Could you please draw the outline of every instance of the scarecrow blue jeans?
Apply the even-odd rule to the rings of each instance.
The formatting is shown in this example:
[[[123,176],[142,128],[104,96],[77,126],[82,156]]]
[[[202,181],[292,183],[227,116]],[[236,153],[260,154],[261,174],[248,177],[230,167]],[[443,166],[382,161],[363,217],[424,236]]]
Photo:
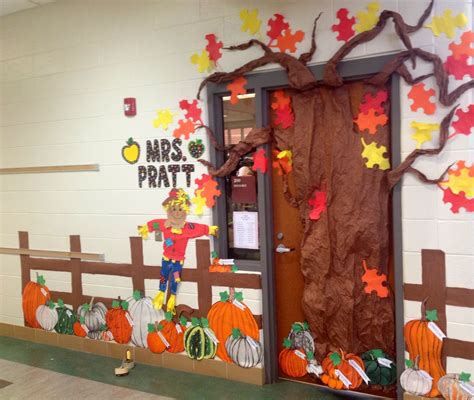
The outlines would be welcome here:
[[[170,278],[170,292],[175,295],[177,291],[177,284],[176,279],[179,278],[180,280],[183,265],[183,261],[172,260],[165,257],[163,257],[162,262],[159,290],[165,293],[168,280]]]

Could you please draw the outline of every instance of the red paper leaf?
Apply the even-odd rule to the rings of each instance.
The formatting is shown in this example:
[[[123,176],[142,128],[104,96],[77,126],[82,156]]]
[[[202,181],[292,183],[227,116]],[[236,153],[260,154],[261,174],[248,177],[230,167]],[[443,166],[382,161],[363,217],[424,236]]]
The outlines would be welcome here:
[[[273,15],[274,19],[270,18],[267,23],[269,30],[267,31],[267,35],[270,39],[270,43],[281,35],[283,31],[284,30],[289,28],[289,24],[284,20],[284,16],[280,14],[277,13]]]
[[[223,46],[223,42],[221,41],[217,41],[217,38],[215,34],[208,34],[204,37],[208,42],[207,46],[206,44],[206,49],[209,55],[210,60],[216,62],[221,58],[222,54],[220,50]]]
[[[445,188],[447,189],[443,189],[443,202],[447,204],[451,202],[451,211],[454,213],[459,213],[460,208],[464,208],[466,212],[474,212],[474,198],[470,199],[466,198],[464,191],[457,194],[454,194],[450,188]]]
[[[271,108],[274,110],[290,107],[291,99],[283,90],[278,90],[273,93],[273,96],[274,100],[271,104]]]
[[[436,110],[436,104],[430,101],[430,98],[435,95],[435,90],[431,89],[427,90],[424,83],[420,83],[413,85],[407,97],[414,100],[410,107],[412,111],[416,112],[420,107],[424,112],[425,114],[430,115],[434,114]]]
[[[471,131],[474,126],[474,104],[469,105],[467,112],[462,110],[463,109],[458,109],[454,115],[458,117],[457,121],[452,122],[451,126],[455,129],[455,133],[449,136],[452,137],[458,134],[468,135],[471,134]]]
[[[453,42],[449,44],[449,48],[451,51],[453,56],[456,60],[460,58],[464,55],[470,56],[474,56],[474,50],[471,46],[474,41],[474,31],[465,31],[461,36],[459,45]]]
[[[383,103],[385,103],[388,98],[388,94],[386,90],[379,90],[374,96],[370,93],[366,93],[363,98],[363,100],[359,107],[359,111],[362,113],[367,113],[370,109],[374,109],[377,113],[382,114],[385,112],[383,107]]]
[[[244,87],[247,83],[247,79],[243,77],[239,77],[237,78],[227,85],[227,89],[231,92],[231,97],[230,102],[231,104],[235,104],[239,101],[238,96],[238,95],[242,95],[247,93],[247,91]]]
[[[195,180],[195,184],[198,186],[196,190],[198,190],[203,188],[205,183],[208,181],[213,179],[211,175],[207,174],[203,174],[202,173],[201,178],[196,178]]]
[[[336,15],[340,22],[337,24],[332,25],[332,31],[338,32],[337,40],[346,42],[355,35],[355,31],[353,30],[353,26],[356,22],[355,17],[348,18],[349,12],[346,8],[342,8],[338,10]]]
[[[261,173],[265,173],[267,172],[268,164],[268,159],[266,156],[266,151],[262,148],[261,148],[252,154],[253,162],[252,170],[256,171],[260,171]]]
[[[371,294],[373,290],[376,291],[377,296],[383,298],[388,297],[389,292],[387,287],[383,286],[383,282],[386,282],[386,275],[382,274],[378,275],[378,271],[377,268],[372,269],[368,269],[365,259],[363,262],[363,267],[365,272],[361,278],[363,283],[366,283],[366,286],[364,288],[365,293]]]
[[[292,53],[296,52],[296,44],[303,40],[305,35],[304,32],[299,30],[292,35],[290,27],[284,31],[283,35],[282,35],[277,38],[277,42],[276,47],[279,47],[280,52],[284,52],[288,51]]]
[[[379,115],[376,113],[374,109],[369,109],[368,113],[359,113],[357,117],[354,121],[360,131],[368,130],[369,134],[377,134],[377,126],[386,126],[388,119],[387,115],[383,114]]]
[[[458,59],[455,59],[454,56],[448,56],[444,64],[445,69],[449,75],[454,76],[456,80],[462,80],[466,74],[467,75],[472,78],[474,75],[474,65],[469,65],[467,61],[471,58],[466,54],[461,54]]]
[[[191,103],[186,100],[183,100],[179,102],[179,106],[182,110],[186,111],[185,116],[186,119],[191,119],[195,122],[202,122],[201,117],[202,111],[199,107],[197,98],[191,102]]]
[[[190,134],[194,133],[195,129],[195,127],[194,123],[190,120],[180,120],[178,121],[179,127],[174,130],[173,135],[176,138],[180,138],[182,135],[187,141],[189,138]]]
[[[322,191],[315,190],[312,196],[308,201],[310,209],[309,215],[309,219],[314,220],[318,220],[322,212],[326,210],[326,202],[327,196],[326,192]]]
[[[292,127],[294,124],[294,115],[291,108],[287,106],[287,107],[275,110],[275,117],[273,121],[274,125],[280,125],[281,128],[286,129]]]
[[[287,157],[278,158],[277,156],[279,155],[279,151],[275,150],[274,149],[273,154],[274,158],[272,163],[272,167],[276,170],[279,176],[285,175],[289,174],[292,170],[292,164],[291,160]]]

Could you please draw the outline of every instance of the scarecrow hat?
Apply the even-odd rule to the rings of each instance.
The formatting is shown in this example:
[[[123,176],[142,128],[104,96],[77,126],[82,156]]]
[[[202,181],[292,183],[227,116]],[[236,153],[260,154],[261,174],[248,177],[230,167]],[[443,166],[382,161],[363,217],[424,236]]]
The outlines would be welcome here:
[[[166,209],[174,205],[180,205],[185,207],[183,208],[188,208],[191,204],[189,197],[185,191],[181,188],[172,188],[169,193],[168,198],[163,201],[162,206],[166,208]]]

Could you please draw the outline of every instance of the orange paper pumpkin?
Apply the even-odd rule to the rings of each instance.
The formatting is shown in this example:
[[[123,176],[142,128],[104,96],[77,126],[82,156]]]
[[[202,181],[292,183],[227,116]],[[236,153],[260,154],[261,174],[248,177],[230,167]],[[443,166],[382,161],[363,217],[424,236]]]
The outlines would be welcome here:
[[[36,311],[39,306],[45,304],[51,298],[49,289],[45,285],[45,281],[42,275],[37,275],[37,281],[35,282],[30,281],[25,287],[22,296],[22,305],[25,321],[26,326],[37,328],[41,328],[36,318]]]
[[[280,352],[279,357],[279,363],[280,367],[284,374],[293,377],[304,377],[307,373],[307,368],[308,362],[303,348],[292,348],[293,341],[285,338],[284,343],[285,348]]]
[[[85,320],[84,317],[80,317],[80,320],[75,322],[73,325],[73,329],[74,335],[81,337],[86,337],[87,335],[87,333],[85,329],[84,328],[85,324]]]
[[[184,351],[184,332],[186,329],[186,320],[183,316],[180,322],[174,322],[172,313],[168,312],[165,315],[165,319],[160,322],[160,325],[164,328],[160,331],[170,345],[165,350],[172,353],[179,353]]]
[[[154,324],[148,324],[148,332],[147,341],[148,347],[152,352],[157,353],[161,353],[165,351],[167,347],[164,338],[162,331],[163,327],[161,324],[156,323]]]
[[[257,341],[260,341],[258,326],[250,310],[242,301],[242,293],[234,293],[232,288],[229,295],[227,292],[220,292],[221,300],[213,304],[208,314],[209,326],[214,332],[220,343],[217,349],[217,355],[224,361],[231,363],[232,361],[226,350],[225,345],[227,338],[231,335],[234,328],[238,328],[243,335],[251,337]]]
[[[133,327],[131,321],[133,320],[128,312],[128,302],[124,301],[120,301],[120,297],[118,301],[113,301],[112,305],[112,309],[109,309],[106,314],[106,323],[112,333],[114,338],[117,343],[124,344],[128,343],[130,341]]]
[[[345,354],[341,349],[340,352],[333,352],[327,355],[322,362],[323,374],[321,377],[322,381],[330,387],[336,389],[343,389],[344,385],[340,378],[337,376],[336,370],[340,371],[351,383],[348,389],[357,389],[363,382],[362,378],[354,367],[351,366],[349,361],[352,360],[359,365],[362,370],[366,370],[364,364],[361,358],[354,354],[350,353]]]

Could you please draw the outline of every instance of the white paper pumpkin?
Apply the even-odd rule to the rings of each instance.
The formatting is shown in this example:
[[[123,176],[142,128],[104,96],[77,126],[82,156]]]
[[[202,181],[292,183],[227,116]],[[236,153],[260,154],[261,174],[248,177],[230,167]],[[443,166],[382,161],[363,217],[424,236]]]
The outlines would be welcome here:
[[[405,371],[401,374],[400,378],[400,382],[403,389],[407,392],[414,395],[422,396],[426,394],[431,390],[433,381],[427,372],[418,368],[418,364],[419,356],[417,356],[413,367],[405,369]]]
[[[94,298],[93,296],[90,302],[79,306],[77,314],[78,314],[78,320],[80,317],[84,317],[85,324],[89,331],[97,331],[100,329],[101,325],[105,324],[105,317],[107,310],[106,306],[100,302],[93,304]]]
[[[45,305],[41,305],[37,308],[36,313],[36,319],[41,327],[43,329],[49,331],[53,331],[55,326],[58,321],[58,314],[55,309],[54,302],[49,302]]]
[[[147,341],[148,331],[148,324],[153,324],[166,318],[162,310],[157,310],[153,307],[151,298],[146,296],[142,298],[139,291],[134,291],[134,295],[126,300],[129,304],[128,311],[132,318],[134,325],[132,331],[131,342],[136,346],[146,348],[148,347]]]
[[[311,333],[307,322],[296,322],[292,324],[292,328],[287,338],[290,339],[296,348],[303,348],[305,351],[305,353],[311,352],[314,353],[315,349],[314,339]]]
[[[239,329],[233,329],[233,333],[227,339],[225,344],[227,352],[234,363],[243,368],[251,368],[256,366],[261,361],[262,355],[262,347],[261,343],[248,336],[242,336]]]
[[[469,381],[470,374],[464,374],[467,375],[465,381],[460,374],[454,374],[450,373],[440,378],[437,385],[439,390],[444,398],[448,400],[469,400],[474,398],[472,394],[474,390],[474,383],[471,381]]]

